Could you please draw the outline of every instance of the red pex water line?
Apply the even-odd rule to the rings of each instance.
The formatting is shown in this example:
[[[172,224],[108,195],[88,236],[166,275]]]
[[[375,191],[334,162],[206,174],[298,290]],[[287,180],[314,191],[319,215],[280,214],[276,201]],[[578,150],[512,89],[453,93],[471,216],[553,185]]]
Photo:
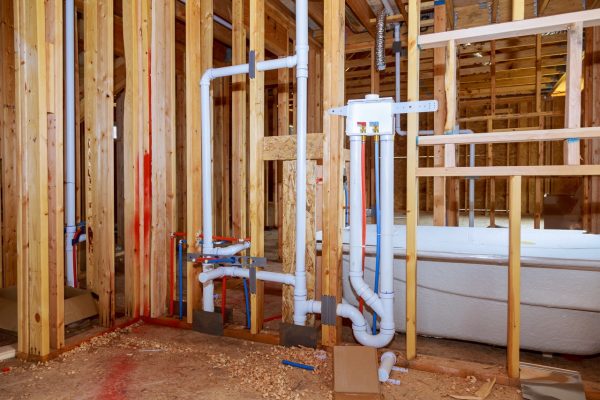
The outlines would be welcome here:
[[[366,230],[366,183],[365,170],[366,162],[365,158],[366,141],[364,135],[363,138],[361,152],[361,166],[362,164],[361,173],[362,199],[362,269],[364,274],[365,254]],[[359,299],[359,310],[362,314],[364,305],[364,301],[361,296]]]
[[[282,315],[274,315],[263,319],[263,323],[269,322],[275,320],[281,319],[282,317]]]

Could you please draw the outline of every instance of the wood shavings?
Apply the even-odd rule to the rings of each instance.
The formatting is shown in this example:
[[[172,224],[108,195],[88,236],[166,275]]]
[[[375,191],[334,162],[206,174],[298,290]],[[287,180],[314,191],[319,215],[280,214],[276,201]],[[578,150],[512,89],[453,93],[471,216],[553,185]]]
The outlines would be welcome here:
[[[327,384],[327,388],[331,386],[332,377],[327,352],[300,347],[290,348],[275,346],[269,352],[261,351],[250,352],[243,357],[235,358],[220,354],[209,354],[213,368],[222,369],[229,373],[231,378],[238,380],[246,389],[258,392],[265,399],[293,399],[310,398],[310,394],[303,390],[303,379],[302,374],[311,374],[320,375]],[[314,366],[315,370],[311,372],[291,369],[281,364],[281,359],[292,359],[297,362]]]
[[[489,380],[482,385],[475,393],[474,395],[450,395],[450,397],[461,400],[483,400],[487,398],[490,394],[496,381],[494,377],[491,381]]]

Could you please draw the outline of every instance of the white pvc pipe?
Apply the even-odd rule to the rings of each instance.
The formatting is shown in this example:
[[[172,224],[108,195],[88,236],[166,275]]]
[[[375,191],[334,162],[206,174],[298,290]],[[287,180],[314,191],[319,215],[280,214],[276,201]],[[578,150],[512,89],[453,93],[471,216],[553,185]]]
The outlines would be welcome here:
[[[306,169],[307,103],[308,55],[309,50],[308,37],[308,0],[296,0],[296,58],[297,96],[297,110],[296,183],[296,241],[295,252],[296,262],[295,275],[294,298],[295,307],[294,312],[294,325],[306,325],[306,307],[302,306],[307,300],[305,256],[306,246]]]
[[[383,315],[384,312],[383,305],[380,299],[366,283],[363,278],[362,261],[362,210],[364,206],[362,202],[362,175],[363,175],[361,159],[362,138],[359,136],[351,136],[350,139],[350,266],[349,271],[350,281],[358,297],[363,298],[366,304],[374,310],[379,315]]]
[[[475,225],[475,180],[473,177],[469,177],[469,227],[474,227]],[[470,167],[475,167],[475,144],[471,143],[469,146],[469,163]]]
[[[202,76],[200,84],[201,94],[201,132],[202,138],[201,142],[202,150],[202,201],[203,223],[203,253],[214,255],[232,255],[248,247],[247,243],[234,245],[222,248],[214,248],[212,240],[213,235],[212,224],[212,158],[211,153],[212,145],[211,141],[210,84],[211,80],[222,77],[248,73],[249,69],[249,64],[243,64],[239,65],[231,66],[221,68],[209,69]]]
[[[292,68],[296,66],[297,62],[297,56],[293,55],[294,56],[290,56],[276,59],[261,61],[257,63],[256,67],[258,71],[266,71],[287,68]]]
[[[380,334],[391,341],[395,332],[395,328],[393,308],[394,287],[393,286],[394,273],[393,266],[393,257],[394,247],[393,243],[394,227],[394,135],[382,135],[380,138],[380,155],[381,159],[380,176],[381,221],[380,246],[380,270],[381,282],[379,296],[383,304],[384,311],[382,314],[378,313],[381,319],[380,326]]]
[[[212,169],[211,116],[210,109],[211,105],[210,92],[210,83],[212,79],[222,77],[248,73],[249,69],[249,64],[243,64],[232,66],[206,70],[202,77],[200,82],[201,96],[201,131],[202,175],[202,201],[203,223],[203,243],[202,250],[204,254],[219,255],[232,255],[240,251],[249,247],[249,243],[245,242],[241,244],[237,244],[226,247],[213,248],[212,213]],[[214,303],[213,298],[214,284],[211,279],[203,284],[203,310],[209,312],[214,312]],[[203,271],[207,271],[213,269],[212,265],[204,264]]]
[[[224,247],[214,247],[211,249],[211,253],[205,253],[205,255],[218,256],[231,256],[251,247],[251,243],[246,241],[246,242],[231,245]]]
[[[218,268],[202,272],[199,276],[199,280],[201,283],[205,283],[211,280],[219,279],[226,276],[231,277],[244,278],[248,279],[250,277],[250,273],[249,269],[238,267],[218,267]],[[256,270],[256,279],[262,281],[269,282],[273,282],[290,285],[295,285],[295,277],[291,274],[280,273],[268,271]]]
[[[378,376],[380,382],[385,382],[389,379],[390,373],[392,369],[396,362],[396,356],[394,352],[387,352],[383,353],[380,359],[380,366],[378,370]]]
[[[393,15],[394,14],[394,10],[391,5],[389,1],[390,0],[381,0],[383,5],[385,9],[387,14],[389,15]]]
[[[222,18],[215,14],[213,14],[213,20],[219,24],[230,30],[233,30],[233,27],[231,23]]]
[[[400,51],[395,53],[395,94],[396,96],[395,101],[400,103],[401,99],[401,62]],[[400,24],[396,23],[394,26],[394,41],[400,43]],[[401,130],[401,115],[397,114],[395,117],[396,121],[395,127],[396,133],[400,134]]]
[[[66,0],[65,5],[65,120],[65,215],[66,225],[65,236],[66,280],[68,286],[74,287],[76,283],[74,280],[73,249],[72,240],[76,231],[75,210],[75,100],[75,48],[74,27],[76,15],[74,9],[74,0]]]

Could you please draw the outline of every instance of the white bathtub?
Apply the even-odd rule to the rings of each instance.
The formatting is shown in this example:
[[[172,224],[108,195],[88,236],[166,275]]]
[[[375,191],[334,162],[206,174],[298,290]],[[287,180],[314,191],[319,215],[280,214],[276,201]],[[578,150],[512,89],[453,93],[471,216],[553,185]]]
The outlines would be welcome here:
[[[418,228],[417,246],[418,250],[417,332],[422,335],[473,341],[496,345],[506,345],[507,309],[507,275],[508,229],[422,226]],[[522,229],[521,313],[521,348],[549,352],[585,355],[600,353],[600,235],[590,235],[577,231]],[[394,283],[395,291],[395,320],[398,331],[405,331],[405,226],[395,226],[395,239]],[[370,225],[367,230],[367,254],[364,279],[373,287],[375,260],[376,226]],[[348,279],[348,229],[344,233],[344,272],[343,287],[345,300],[353,304],[357,303]]]

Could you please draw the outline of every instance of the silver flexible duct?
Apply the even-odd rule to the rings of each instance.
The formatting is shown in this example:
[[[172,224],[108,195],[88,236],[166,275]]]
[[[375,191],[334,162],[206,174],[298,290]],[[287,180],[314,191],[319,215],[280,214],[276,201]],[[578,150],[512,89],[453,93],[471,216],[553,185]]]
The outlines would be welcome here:
[[[376,33],[376,66],[378,71],[382,71],[386,69],[385,54],[385,37],[386,19],[387,13],[385,9],[382,9],[377,18]]]

